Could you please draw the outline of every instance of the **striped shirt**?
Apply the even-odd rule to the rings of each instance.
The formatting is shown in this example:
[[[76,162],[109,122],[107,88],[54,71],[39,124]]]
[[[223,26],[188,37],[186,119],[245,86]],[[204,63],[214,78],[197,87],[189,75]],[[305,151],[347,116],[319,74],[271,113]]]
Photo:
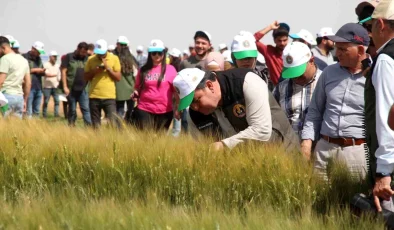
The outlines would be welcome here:
[[[299,85],[295,83],[293,79],[286,79],[279,83],[275,88],[273,92],[274,96],[278,103],[286,114],[293,129],[297,134],[301,133],[304,121],[315,87],[322,72],[321,70],[317,69],[316,74],[312,80],[305,85]]]

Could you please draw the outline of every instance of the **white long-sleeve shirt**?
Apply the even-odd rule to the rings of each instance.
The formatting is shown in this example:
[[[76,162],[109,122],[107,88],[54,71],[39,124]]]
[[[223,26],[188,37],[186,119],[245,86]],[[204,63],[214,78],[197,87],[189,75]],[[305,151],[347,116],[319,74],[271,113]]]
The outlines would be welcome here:
[[[249,126],[244,130],[238,133],[235,130],[220,108],[216,109],[214,112],[218,120],[220,126],[226,138],[221,141],[230,149],[234,148],[237,145],[247,140],[267,141],[270,139],[272,131],[272,122],[269,98],[268,85],[258,75],[252,72],[246,74],[243,87],[243,91],[245,99],[246,111],[246,119]],[[191,120],[189,114],[188,117],[189,129],[193,136],[198,136],[199,131]]]
[[[376,92],[376,130],[379,146],[375,153],[377,160],[377,173],[392,173],[394,169],[394,132],[388,125],[388,117],[391,105],[394,103],[394,86],[393,82],[394,78],[394,60],[386,54],[380,54],[377,60],[372,76],[372,83]],[[381,50],[378,50],[379,53]]]

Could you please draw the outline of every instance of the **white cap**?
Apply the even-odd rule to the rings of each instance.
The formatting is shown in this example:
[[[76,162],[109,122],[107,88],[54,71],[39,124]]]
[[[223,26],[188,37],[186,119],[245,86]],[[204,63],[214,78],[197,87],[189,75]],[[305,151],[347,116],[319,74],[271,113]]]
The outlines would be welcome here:
[[[330,36],[334,36],[335,35],[332,28],[328,27],[323,27],[323,29],[322,27],[318,33],[317,34],[318,39],[320,37]]]
[[[206,31],[200,31],[202,30],[198,31],[195,33],[194,39],[196,39],[198,37],[204,37],[208,38],[209,42],[211,43],[212,38],[210,34]],[[193,46],[194,48],[194,45]]]
[[[187,50],[183,50],[182,54],[185,54],[190,55],[190,52]]]
[[[44,48],[44,44],[42,42],[38,41],[36,41],[33,45],[32,47],[36,49],[40,54],[45,54]]]
[[[58,56],[58,53],[56,51],[52,50],[51,52],[50,50],[49,56]]]
[[[117,40],[117,44],[118,43],[125,45],[128,45],[129,43],[129,39],[128,41],[127,37],[123,36],[119,36]]]
[[[372,18],[377,19],[382,18],[380,19],[390,20],[394,20],[394,2],[390,0],[383,0],[378,2],[380,3],[378,4],[377,4],[374,11],[372,15]]]
[[[155,39],[153,40],[152,40],[149,47],[148,48],[148,52],[162,52],[165,48],[164,44],[161,40]]]
[[[110,51],[115,50],[115,45],[109,45],[108,48],[108,50],[112,50]]]
[[[141,51],[142,52],[144,50],[143,45],[142,47],[141,45],[137,47],[137,51]]]
[[[301,29],[300,32],[299,32],[295,34],[290,34],[289,36],[294,39],[302,39],[306,42],[311,45],[317,45],[317,43],[315,39],[312,34],[308,31],[304,29]]]
[[[95,54],[104,55],[106,53],[108,49],[108,45],[106,41],[102,39],[101,39],[97,41],[95,45],[94,52]]]
[[[312,55],[310,48],[305,44],[304,43],[295,41],[287,45],[284,50],[282,56],[283,64],[282,77],[285,78],[295,78],[300,76],[304,74],[305,70],[306,70],[307,62],[311,59]]]
[[[175,48],[173,48],[169,53],[169,55],[176,57],[180,57],[181,53],[181,51]]]
[[[180,101],[178,109],[180,111],[187,108],[192,102],[194,96],[194,92],[196,88],[203,78],[205,74],[205,72],[197,68],[188,68],[181,70],[177,75],[173,81],[173,84],[180,98]]]
[[[224,62],[225,61],[232,63],[233,63],[231,56],[231,51],[229,50],[227,50],[222,53],[222,54],[224,58]]]
[[[254,36],[249,32],[245,31],[241,31],[239,34],[234,37],[231,47],[231,51],[236,59],[242,59],[250,57],[256,58],[257,56],[257,49]]]
[[[221,44],[219,44],[219,50],[221,50],[227,48],[227,45],[223,43]]]
[[[14,42],[12,46],[12,48],[20,48],[20,44],[18,40],[14,40]]]

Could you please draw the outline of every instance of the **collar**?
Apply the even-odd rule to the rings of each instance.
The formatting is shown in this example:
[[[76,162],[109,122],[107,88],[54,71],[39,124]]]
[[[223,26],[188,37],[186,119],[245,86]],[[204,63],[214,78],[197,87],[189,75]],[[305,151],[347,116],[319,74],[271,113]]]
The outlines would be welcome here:
[[[377,53],[380,53],[391,40],[394,39],[394,38],[389,39],[388,41],[385,41],[387,42],[383,44],[377,51]]]

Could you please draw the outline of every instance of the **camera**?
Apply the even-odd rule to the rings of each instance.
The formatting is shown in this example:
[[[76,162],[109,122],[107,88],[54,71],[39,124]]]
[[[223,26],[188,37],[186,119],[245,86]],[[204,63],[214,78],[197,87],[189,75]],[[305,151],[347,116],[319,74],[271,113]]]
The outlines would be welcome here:
[[[361,216],[361,214],[370,214],[374,217],[377,217],[382,216],[386,226],[388,230],[394,230],[394,212],[384,209],[382,209],[382,213],[378,213],[373,200],[372,197],[367,197],[366,195],[359,193],[361,194],[356,194],[351,200],[350,204],[350,208],[353,214],[357,216]]]

